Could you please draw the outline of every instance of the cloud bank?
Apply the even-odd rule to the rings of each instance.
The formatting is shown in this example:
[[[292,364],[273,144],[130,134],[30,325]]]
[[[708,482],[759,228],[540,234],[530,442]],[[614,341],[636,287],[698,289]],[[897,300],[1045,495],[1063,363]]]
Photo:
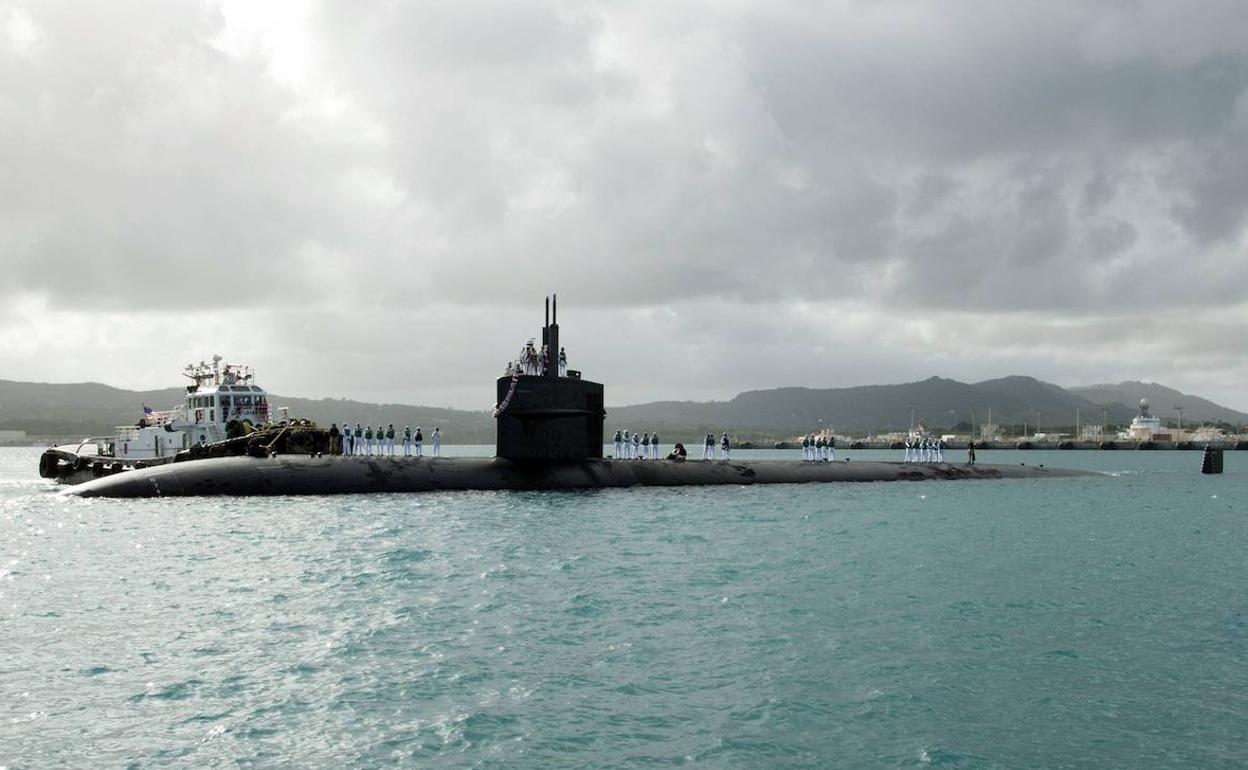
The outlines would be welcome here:
[[[0,377],[164,386],[188,359],[218,351],[252,361],[272,390],[487,408],[492,378],[540,321],[540,297],[558,290],[572,363],[608,385],[608,402],[727,397],[742,389],[797,384],[823,387],[946,376],[969,380],[1020,372],[1067,384],[1130,378],[1158,380],[1245,409],[1248,264],[1248,41],[1243,4],[910,2],[524,3],[481,0],[366,6],[344,2],[0,2]]]

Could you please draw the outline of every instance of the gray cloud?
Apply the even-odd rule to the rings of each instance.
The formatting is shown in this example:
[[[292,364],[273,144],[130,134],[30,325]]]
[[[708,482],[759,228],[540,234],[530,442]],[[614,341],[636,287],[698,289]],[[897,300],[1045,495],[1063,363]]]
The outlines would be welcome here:
[[[553,287],[585,311],[587,358],[622,398],[727,396],[745,387],[1029,373],[1069,382],[1127,377],[1227,384],[1242,372],[1233,352],[1245,321],[1245,211],[1248,207],[1248,47],[1241,4],[1099,3],[738,3],[420,3],[368,7],[332,0],[275,6],[123,0],[108,4],[0,0],[0,303],[0,376],[83,378],[34,347],[28,312],[59,313],[94,341],[68,342],[92,368],[184,343],[191,317],[254,358],[300,358],[273,368],[290,392],[399,396],[414,377],[446,403],[469,404],[514,343],[504,330]],[[394,372],[381,378],[343,377],[344,363]],[[1145,371],[1105,372],[1117,348]]]

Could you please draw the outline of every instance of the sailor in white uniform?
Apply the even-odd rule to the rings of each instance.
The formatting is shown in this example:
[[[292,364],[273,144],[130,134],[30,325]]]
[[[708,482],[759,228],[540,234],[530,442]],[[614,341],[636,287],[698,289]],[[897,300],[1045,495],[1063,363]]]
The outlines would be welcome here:
[[[343,439],[342,452],[342,456],[349,456],[353,453],[352,440],[352,431],[349,425],[344,421],[342,432],[342,441]]]
[[[643,433],[641,438],[639,450],[640,450],[639,459],[644,460],[649,459],[649,455],[650,435],[648,431]]]
[[[629,429],[623,429],[623,459],[630,459],[631,445],[631,439]]]
[[[434,431],[432,434],[432,439],[433,457],[440,457],[440,450],[441,436],[439,427],[435,427]]]
[[[911,463],[911,438],[907,437],[904,443],[905,447],[903,462],[906,463]]]
[[[659,459],[659,437],[656,431],[651,437],[651,451],[652,459]]]
[[[392,457],[394,456],[395,440],[395,430],[393,424],[388,424],[386,435],[386,443],[387,455]]]
[[[710,460],[714,458],[714,447],[715,441],[712,433],[708,433],[705,438],[704,443],[703,456],[702,460]]]
[[[405,426],[403,432],[402,441],[404,457],[411,457],[412,437],[412,432],[410,426]]]
[[[836,444],[834,435],[829,434],[829,435],[826,441],[826,450],[827,454],[825,459],[830,462],[835,461],[835,448]]]
[[[568,369],[568,362],[565,348],[561,347],[558,356],[558,377],[566,377]]]
[[[638,434],[634,433],[632,438],[633,444],[632,442],[631,459],[641,459],[640,452],[640,438]]]
[[[622,459],[622,433],[618,428],[614,436],[614,459]]]
[[[945,445],[943,439],[938,439],[936,445],[936,462],[940,463],[944,463],[944,451]]]
[[[721,438],[721,444],[722,460],[726,461],[729,459],[730,445],[730,440],[728,434],[724,431]]]

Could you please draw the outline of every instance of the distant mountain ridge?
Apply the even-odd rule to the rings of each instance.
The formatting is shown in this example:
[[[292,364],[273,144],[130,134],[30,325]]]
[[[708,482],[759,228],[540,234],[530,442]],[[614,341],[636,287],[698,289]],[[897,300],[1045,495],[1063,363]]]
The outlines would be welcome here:
[[[1138,399],[1131,388],[1112,389],[1107,385],[1086,394],[1027,376],[1012,376],[968,384],[936,376],[918,382],[825,389],[793,387],[744,392],[726,402],[660,402],[608,409],[607,432],[626,427],[644,430],[652,426],[686,435],[728,430],[744,436],[781,437],[829,428],[846,433],[882,432],[909,429],[912,411],[914,420],[930,427],[952,427],[960,423],[984,424],[991,417],[994,424],[1060,427],[1107,422],[1113,426],[1128,423],[1138,412]],[[1165,389],[1166,396],[1154,395],[1154,413],[1173,420],[1168,398],[1185,405],[1184,422],[1219,421],[1236,424],[1248,421],[1248,415],[1200,398]]]
[[[936,376],[918,382],[823,389],[792,387],[747,391],[723,402],[664,401],[607,408],[607,436],[622,428],[659,432],[666,441],[690,440],[709,432],[728,431],[741,438],[783,438],[827,427],[846,434],[909,429],[911,416],[930,427],[950,428],[961,423],[984,424],[990,415],[995,424],[1039,426],[1072,426],[1078,416],[1083,425],[1108,420],[1111,425],[1127,424],[1137,412],[1139,398],[1149,398],[1155,414],[1172,421],[1178,416],[1173,407],[1182,405],[1184,422],[1248,423],[1248,414],[1158,384],[1135,382],[1067,388],[1026,376],[1012,376],[970,384]],[[110,434],[115,426],[138,421],[143,404],[162,410],[181,402],[185,391],[179,388],[132,392],[97,383],[47,384],[0,380],[0,429],[24,430],[30,435],[63,437]],[[307,417],[325,425],[342,421],[442,428],[448,443],[494,443],[494,421],[487,411],[471,411],[396,404],[375,404],[343,399],[304,399],[270,395],[274,406],[289,406],[293,416]]]

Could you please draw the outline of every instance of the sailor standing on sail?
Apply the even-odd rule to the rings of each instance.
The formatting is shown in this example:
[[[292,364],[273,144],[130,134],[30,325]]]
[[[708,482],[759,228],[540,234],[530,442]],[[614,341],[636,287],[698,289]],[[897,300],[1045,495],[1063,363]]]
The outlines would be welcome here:
[[[708,433],[705,438],[704,443],[703,460],[709,460],[713,459],[714,453],[714,446],[715,442],[713,433]]]
[[[402,438],[404,457],[411,457],[412,433],[410,426],[405,426],[403,432],[403,438]]]
[[[614,436],[614,455],[615,459],[622,459],[622,432],[617,429]]]
[[[421,426],[416,426],[414,437],[415,455],[418,458],[423,457],[423,436]]]
[[[558,377],[566,377],[568,369],[568,362],[565,348],[560,347],[558,358]]]
[[[441,440],[440,427],[435,427],[432,437],[433,457],[440,457],[440,446]]]
[[[730,440],[728,435],[725,431],[722,435],[721,442],[722,459],[725,461],[729,460],[730,444]]]

